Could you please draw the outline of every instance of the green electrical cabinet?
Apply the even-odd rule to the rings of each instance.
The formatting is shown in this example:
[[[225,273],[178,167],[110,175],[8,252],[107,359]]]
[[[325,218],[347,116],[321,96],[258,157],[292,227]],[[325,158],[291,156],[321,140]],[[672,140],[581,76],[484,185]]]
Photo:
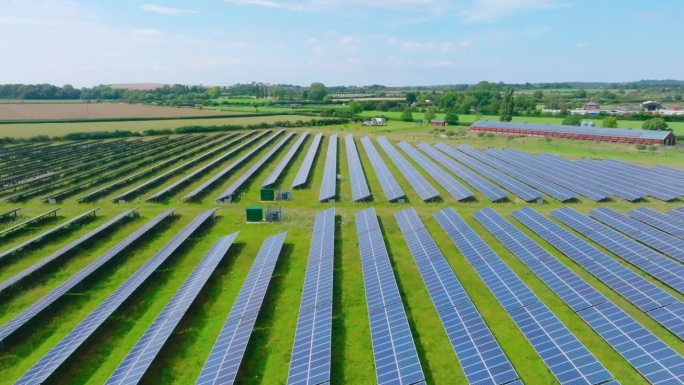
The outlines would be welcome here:
[[[262,222],[263,220],[263,208],[260,206],[250,206],[246,208],[246,218],[247,222]]]
[[[274,189],[261,189],[260,191],[261,201],[275,201],[276,199],[276,190]]]

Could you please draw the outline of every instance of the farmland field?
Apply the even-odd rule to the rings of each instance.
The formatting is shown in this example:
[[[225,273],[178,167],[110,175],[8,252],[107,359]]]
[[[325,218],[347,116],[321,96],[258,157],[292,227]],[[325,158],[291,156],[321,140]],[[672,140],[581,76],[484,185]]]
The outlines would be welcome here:
[[[335,247],[332,334],[332,384],[376,384],[368,314],[354,213],[369,207],[375,207],[427,383],[431,385],[468,384],[393,214],[413,206],[523,382],[527,384],[558,384],[555,378],[466,258],[453,244],[432,215],[443,208],[453,208],[613,375],[622,384],[647,384],[647,380],[604,340],[518,259],[480,225],[471,214],[492,207],[679,354],[684,354],[684,342],[609,287],[512,218],[511,211],[530,206],[547,217],[552,210],[568,206],[584,214],[598,207],[609,207],[621,213],[644,206],[662,212],[682,206],[681,198],[667,202],[650,197],[634,202],[613,196],[599,203],[582,196],[566,204],[544,195],[544,204],[527,203],[511,194],[505,202],[493,203],[452,171],[447,172],[474,192],[474,199],[458,201],[400,149],[400,153],[437,189],[442,199],[424,203],[375,139],[383,135],[397,148],[399,141],[471,145],[478,149],[515,149],[535,154],[550,153],[573,160],[612,158],[649,168],[658,164],[681,168],[684,164],[684,149],[668,146],[644,153],[628,145],[525,137],[480,136],[456,132],[434,133],[432,127],[393,121],[387,127],[366,127],[354,124],[310,130],[325,135],[307,188],[293,191],[292,201],[260,202],[260,185],[295,141],[294,137],[247,182],[236,202],[217,205],[215,196],[234,182],[268,150],[264,149],[216,182],[202,198],[188,202],[180,198],[253,147],[248,146],[173,192],[165,201],[151,202],[144,198],[212,162],[227,151],[222,150],[178,172],[126,202],[114,203],[111,198],[145,181],[168,172],[199,153],[167,165],[138,180],[113,188],[92,202],[78,203],[77,198],[114,181],[97,183],[65,197],[54,205],[43,203],[40,194],[18,202],[5,202],[8,192],[0,193],[0,213],[19,206],[23,220],[55,207],[62,208],[57,222],[35,225],[8,238],[0,238],[0,253],[63,221],[92,208],[100,208],[97,219],[53,237],[22,255],[0,262],[0,283],[128,208],[137,208],[140,215],[81,247],[0,297],[0,325],[3,325],[154,216],[169,208],[178,208],[173,219],[132,246],[63,297],[0,347],[0,382],[12,384],[200,212],[218,206],[217,220],[204,226],[114,312],[84,344],[46,382],[56,384],[103,384],[133,347],[218,237],[239,231],[239,236],[143,377],[141,384],[194,384],[233,304],[263,239],[284,230],[288,233],[239,372],[237,384],[286,384],[315,214],[334,205],[338,219]],[[44,134],[53,135],[96,129],[106,130],[123,129],[173,128],[175,124],[249,124],[265,117],[142,122],[74,124],[18,124],[0,126],[0,136],[19,135],[36,126],[29,136]],[[389,203],[359,139],[369,134],[388,168],[406,194],[406,203]],[[373,200],[353,203],[343,135],[353,134]],[[317,201],[325,162],[325,151],[331,134],[341,135],[338,154],[338,196],[335,204]],[[245,207],[255,205],[283,207],[284,222],[245,224]],[[277,185],[287,191],[312,140],[308,137]],[[629,264],[628,268],[681,302],[684,296]],[[176,142],[165,150],[174,156],[201,144]],[[187,138],[171,135],[154,146]],[[134,162],[165,154],[153,150]],[[307,119],[311,117],[275,116],[271,120]],[[135,157],[140,142],[126,150],[126,155]],[[204,144],[220,138],[215,134],[203,136]],[[607,251],[612,259],[628,266],[623,260]],[[0,231],[12,225],[0,223]]]
[[[181,107],[166,107],[141,104],[113,103],[57,103],[53,104],[41,103],[32,104],[28,103],[16,104],[0,103],[0,121],[19,120],[52,120],[85,119],[128,118],[164,118],[219,115],[218,111]]]

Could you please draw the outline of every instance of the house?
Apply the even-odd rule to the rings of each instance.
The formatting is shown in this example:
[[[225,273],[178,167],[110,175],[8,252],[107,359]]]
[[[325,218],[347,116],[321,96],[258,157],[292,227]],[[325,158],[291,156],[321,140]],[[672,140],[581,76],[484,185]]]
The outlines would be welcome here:
[[[386,124],[386,120],[385,118],[375,117],[365,121],[364,120],[363,125],[368,126],[385,126]]]
[[[646,101],[642,103],[642,107],[644,111],[654,112],[660,110],[662,107],[660,103],[653,101]]]
[[[448,123],[444,120],[436,120],[434,119],[430,121],[430,124],[433,126],[439,126],[443,127],[448,126]]]
[[[590,101],[584,105],[584,110],[598,110],[599,108],[599,103],[594,101]]]

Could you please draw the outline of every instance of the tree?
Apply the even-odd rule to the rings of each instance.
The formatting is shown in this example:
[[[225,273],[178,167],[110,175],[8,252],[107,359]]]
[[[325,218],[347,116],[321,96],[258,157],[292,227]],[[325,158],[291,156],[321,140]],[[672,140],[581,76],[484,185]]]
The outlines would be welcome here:
[[[310,85],[308,92],[308,98],[315,101],[323,101],[328,94],[326,86],[322,83],[318,82],[315,82]]]
[[[563,119],[562,124],[565,125],[575,126],[579,126],[581,125],[582,117],[578,115],[570,115]]]
[[[413,117],[411,108],[409,107],[405,107],[400,117],[400,120],[403,121],[407,122],[411,122],[413,121]]]
[[[271,94],[275,99],[283,99],[285,98],[286,92],[285,88],[281,86],[277,86],[272,89]]]
[[[214,99],[218,98],[221,94],[221,88],[217,86],[213,86],[215,87],[212,87],[207,90],[207,94],[208,94],[210,98]]]
[[[618,128],[618,123],[617,119],[613,116],[609,116],[605,118],[604,118],[602,122],[602,126],[605,128]]]
[[[507,88],[505,91],[504,96],[499,109],[500,121],[507,122],[511,122],[512,118],[514,106],[514,90],[511,88]]]
[[[424,120],[428,122],[429,122],[436,118],[434,117],[436,116],[435,111],[433,108],[431,108],[427,110],[424,115]]]
[[[451,126],[456,125],[458,125],[459,121],[459,117],[458,113],[454,110],[451,110],[446,113],[445,118],[446,123]]]
[[[662,118],[654,118],[647,120],[643,123],[642,128],[646,130],[659,130],[661,131],[666,130],[670,130],[669,127],[668,123]]]
[[[362,104],[355,100],[353,100],[349,103],[348,108],[352,115],[356,115],[362,112],[363,110]]]
[[[537,90],[533,92],[533,98],[536,100],[534,101],[540,102],[543,100],[544,96],[543,92],[541,90]]]
[[[406,102],[409,106],[413,104],[417,100],[417,96],[415,92],[406,92],[405,96],[406,98]]]

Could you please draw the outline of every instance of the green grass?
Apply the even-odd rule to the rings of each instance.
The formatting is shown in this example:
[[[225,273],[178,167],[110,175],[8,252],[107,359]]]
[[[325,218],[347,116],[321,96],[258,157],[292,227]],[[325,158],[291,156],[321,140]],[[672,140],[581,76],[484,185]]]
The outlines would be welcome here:
[[[443,202],[423,203],[376,143],[376,147],[408,196],[409,203],[395,204],[385,201],[382,191],[359,140],[364,135],[383,135],[393,141],[466,143],[480,148],[511,147],[536,153],[551,152],[575,159],[589,157],[621,159],[644,165],[665,164],[682,167],[684,152],[678,148],[660,148],[654,153],[643,153],[625,145],[558,140],[548,142],[534,138],[479,137],[475,135],[444,137],[414,123],[392,122],[386,128],[351,125],[323,128],[323,133],[354,134],[375,202],[352,203],[343,137],[339,145],[340,200],[335,205],[340,222],[336,243],[333,336],[333,380],[339,384],[375,384],[375,377],[363,281],[353,213],[371,205],[377,209],[412,330],[429,384],[467,384],[459,365],[393,215],[398,209],[414,206],[463,285],[526,384],[555,384],[554,378],[473,269],[431,216],[442,208],[453,207],[623,384],[646,384],[645,380],[524,266],[473,219],[472,212],[492,205],[478,192],[474,201],[456,202],[426,174],[420,171],[443,194]],[[264,237],[287,230],[286,249],[281,256],[241,370],[240,384],[285,384],[315,213],[331,206],[317,202],[328,138],[322,144],[308,189],[294,191],[294,201],[277,203],[285,208],[285,222],[276,224],[244,224],[244,206],[259,204],[259,185],[286,153],[286,147],[255,176],[238,202],[219,207],[219,220],[203,228],[104,324],[97,333],[70,359],[53,382],[60,384],[87,384],[104,382],[133,346],[217,238],[240,230],[237,242],[212,277],[142,381],[147,384],[193,384],[221,328]],[[116,259],[95,277],[71,292],[16,340],[0,349],[0,378],[12,383],[198,213],[216,204],[212,200],[265,152],[266,148],[237,171],[221,181],[199,202],[181,203],[177,199],[240,155],[233,157],[171,197],[168,203],[147,203],[144,197],[212,160],[206,160],[126,204],[113,204],[108,199],[133,185],[111,192],[91,204],[76,204],[75,195],[60,204],[62,221],[92,207],[101,207],[100,217],[10,263],[0,265],[0,281],[34,262],[129,207],[138,207],[142,216],[119,227],[90,246],[78,250],[48,273],[39,276],[11,295],[0,298],[0,324],[7,321],[162,210],[178,206],[176,218]],[[680,353],[684,353],[683,343],[542,240],[533,236],[539,243]],[[569,206],[583,212],[605,205],[622,212],[644,205],[663,212],[682,203],[651,200],[634,204],[616,198],[601,205],[584,199]],[[511,211],[528,205],[514,197],[510,202],[495,204],[495,209],[528,234],[532,234],[509,216]],[[312,138],[308,138],[280,184],[288,189]],[[54,221],[19,234],[15,239],[0,242],[0,249],[6,249],[54,225]],[[34,200],[19,205],[27,217],[53,207]],[[549,198],[548,204],[532,206],[545,214],[563,205]],[[0,211],[17,205],[0,203]],[[166,171],[161,169],[147,179]]]

